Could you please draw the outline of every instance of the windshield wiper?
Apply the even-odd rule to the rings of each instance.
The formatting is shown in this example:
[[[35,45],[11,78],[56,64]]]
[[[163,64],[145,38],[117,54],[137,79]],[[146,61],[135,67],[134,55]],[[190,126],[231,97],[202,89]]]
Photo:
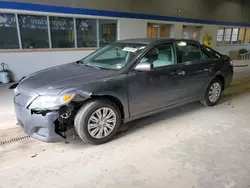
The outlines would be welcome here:
[[[102,69],[100,67],[92,65],[82,63],[84,66],[89,67],[95,68],[98,69]]]
[[[107,70],[113,70],[113,69],[102,67],[97,66],[90,64],[92,65],[84,63],[84,61],[83,60],[79,60],[75,62],[78,64],[82,64],[84,66],[98,69]]]
[[[78,64],[83,64],[83,60],[79,60],[75,62]]]
[[[88,64],[84,63],[84,61],[83,60],[79,60],[75,62],[78,64],[81,64],[87,67],[96,68],[96,69],[100,69],[100,67]]]
[[[115,70],[113,69],[103,67],[98,67],[99,69],[106,70]]]

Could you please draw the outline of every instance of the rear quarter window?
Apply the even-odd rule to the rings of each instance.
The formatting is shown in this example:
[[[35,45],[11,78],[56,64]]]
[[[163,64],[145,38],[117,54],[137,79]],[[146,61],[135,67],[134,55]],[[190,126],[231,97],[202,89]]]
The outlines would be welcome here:
[[[212,54],[209,53],[203,49],[201,49],[201,51],[202,59],[205,60],[213,59],[213,58]]]
[[[213,59],[219,59],[223,57],[223,55],[211,48],[203,45],[203,50],[207,52]]]

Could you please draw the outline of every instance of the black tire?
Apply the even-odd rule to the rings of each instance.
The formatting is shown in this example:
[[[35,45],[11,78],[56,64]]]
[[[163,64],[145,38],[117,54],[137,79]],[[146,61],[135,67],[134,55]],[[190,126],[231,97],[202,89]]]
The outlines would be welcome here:
[[[205,95],[201,100],[200,102],[204,105],[207,106],[213,106],[217,104],[222,95],[223,91],[223,84],[220,79],[215,78],[215,80],[214,78],[208,86],[206,90]],[[214,102],[210,101],[209,96],[209,92],[212,85],[214,84],[217,83],[219,84],[221,89],[220,92],[218,99],[215,101]]]
[[[96,145],[102,144],[107,142],[111,140],[118,131],[121,124],[121,113],[118,107],[112,102],[108,100],[92,100],[83,105],[76,115],[74,122],[75,129],[80,138],[86,143]],[[106,137],[99,139],[95,138],[91,136],[88,130],[88,121],[91,116],[97,109],[102,108],[102,107],[106,107],[111,108],[114,112],[116,116],[116,123],[114,128],[112,132]]]

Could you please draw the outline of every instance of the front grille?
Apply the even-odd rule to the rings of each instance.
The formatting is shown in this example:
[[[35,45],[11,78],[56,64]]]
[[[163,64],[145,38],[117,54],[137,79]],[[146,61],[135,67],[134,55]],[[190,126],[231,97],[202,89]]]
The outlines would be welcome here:
[[[19,105],[23,107],[23,106],[27,104],[27,103],[31,98],[32,97],[28,95],[23,93],[19,93],[15,95],[14,98],[14,102]]]

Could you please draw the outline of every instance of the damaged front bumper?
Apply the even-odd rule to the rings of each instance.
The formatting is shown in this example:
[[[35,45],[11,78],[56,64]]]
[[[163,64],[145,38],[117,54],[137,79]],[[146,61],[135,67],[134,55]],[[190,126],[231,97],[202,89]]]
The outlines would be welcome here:
[[[24,130],[28,135],[36,139],[47,142],[51,142],[62,141],[66,139],[66,133],[69,128],[73,127],[74,123],[74,118],[78,109],[79,109],[85,99],[86,101],[90,94],[85,92],[80,92],[69,90],[73,92],[66,91],[64,92],[75,93],[74,97],[71,101],[66,103],[59,107],[53,109],[47,110],[40,110],[34,109],[30,106],[37,98],[42,97],[35,92],[25,89],[18,87],[14,92],[14,104],[15,112],[17,119],[18,123]]]
[[[22,107],[17,104],[15,104],[15,111],[18,123],[28,135],[36,139],[47,142],[53,142],[62,141],[66,138],[64,134],[62,134],[68,130],[64,126],[60,120],[60,118],[59,111],[51,111],[44,113],[42,113],[32,112],[32,110]]]

